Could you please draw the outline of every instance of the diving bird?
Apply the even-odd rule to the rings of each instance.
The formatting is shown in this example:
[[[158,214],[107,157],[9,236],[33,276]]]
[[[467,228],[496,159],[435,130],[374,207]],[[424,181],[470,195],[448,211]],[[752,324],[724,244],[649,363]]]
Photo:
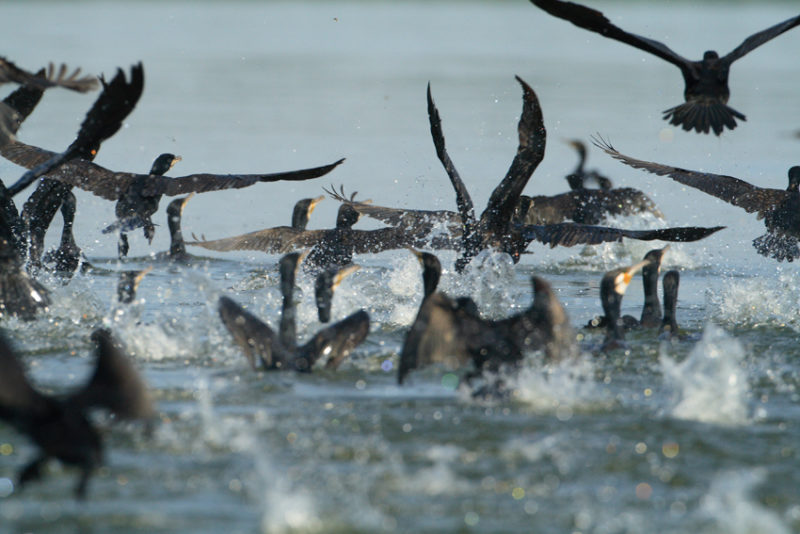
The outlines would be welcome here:
[[[90,476],[103,462],[103,450],[102,437],[91,421],[88,413],[94,409],[106,409],[120,419],[145,419],[154,416],[154,408],[140,375],[131,364],[120,344],[108,329],[98,329],[93,332],[91,338],[95,345],[96,362],[94,372],[86,385],[74,393],[63,396],[44,395],[33,388],[16,353],[4,336],[0,334],[0,419],[29,437],[39,448],[37,456],[20,471],[18,483],[19,488],[43,476],[42,468],[50,458],[78,467],[81,473],[74,493],[78,499],[85,499]]]
[[[758,187],[734,177],[694,171],[636,159],[622,154],[602,139],[597,139],[596,144],[611,156],[634,168],[642,169],[657,175],[667,176],[680,183],[694,188],[721,199],[750,213],[757,213],[757,219],[763,219],[767,230],[765,234],[753,240],[753,245],[759,254],[780,261],[792,261],[800,256],[800,248],[797,243],[800,238],[800,166],[793,166],[788,171],[788,187],[784,190]]]
[[[300,372],[310,372],[317,361],[324,358],[326,368],[335,369],[367,336],[369,329],[369,314],[362,309],[319,331],[303,345],[298,345],[296,340],[295,305],[293,298],[296,272],[305,255],[294,252],[282,257],[279,263],[281,292],[283,300],[279,330],[277,334],[265,323],[226,295],[219,298],[218,307],[222,321],[246,356],[254,370],[260,365],[266,370],[294,370]]]
[[[694,130],[699,133],[707,133],[711,130],[719,136],[725,128],[733,129],[737,126],[736,119],[745,120],[745,116],[727,105],[730,94],[728,84],[729,70],[733,62],[765,43],[800,24],[800,14],[750,36],[728,54],[721,57],[714,51],[706,51],[700,61],[688,60],[658,41],[627,32],[611,23],[601,12],[573,2],[557,0],[530,0],[537,6],[552,15],[570,21],[575,25],[608,38],[617,40],[647,52],[675,65],[681,70],[685,84],[684,96],[685,103],[665,110],[663,118],[687,131]]]

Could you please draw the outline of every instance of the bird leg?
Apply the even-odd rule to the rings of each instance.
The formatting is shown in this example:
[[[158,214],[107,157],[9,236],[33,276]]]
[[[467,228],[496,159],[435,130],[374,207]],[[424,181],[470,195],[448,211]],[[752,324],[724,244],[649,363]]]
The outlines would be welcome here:
[[[128,241],[127,236],[124,232],[120,232],[119,236],[118,247],[118,254],[120,258],[127,256],[129,249],[129,245]]]
[[[49,458],[45,455],[40,455],[22,469],[19,475],[18,481],[18,485],[20,489],[29,482],[38,480],[43,476],[41,471],[44,464]]]

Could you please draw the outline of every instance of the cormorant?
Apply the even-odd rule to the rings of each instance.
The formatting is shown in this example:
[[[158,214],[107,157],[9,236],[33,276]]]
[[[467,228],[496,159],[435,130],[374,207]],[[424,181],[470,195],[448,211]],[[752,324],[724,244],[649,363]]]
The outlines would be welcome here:
[[[107,200],[117,201],[116,213],[125,218],[120,223],[122,228],[144,226],[147,239],[152,239],[153,226],[150,218],[157,208],[159,200],[163,195],[174,196],[193,192],[197,193],[247,187],[260,182],[293,181],[307,180],[325,175],[345,160],[341,159],[329,165],[293,171],[265,174],[237,174],[223,175],[202,173],[173,178],[154,174],[139,174],[124,172],[115,172],[93,163],[86,158],[79,157],[65,162],[46,177],[73,186],[77,186]],[[55,155],[45,150],[25,145],[12,150],[0,151],[4,157],[22,166],[36,169],[37,162],[50,158]],[[34,171],[30,171],[8,190],[14,194],[28,186],[36,177]],[[165,155],[154,163],[155,171],[168,170],[162,167],[175,161]]]
[[[283,303],[279,331],[277,335],[269,326],[227,296],[220,297],[218,306],[221,319],[237,343],[244,352],[253,368],[257,367],[259,361],[265,370],[293,370],[301,372],[310,372],[315,362],[321,358],[326,358],[326,368],[334,369],[366,338],[369,328],[369,317],[366,311],[360,310],[338,322],[321,330],[303,345],[298,347],[296,339],[295,308],[293,295],[296,272],[305,255],[295,252],[284,256],[279,263]]]
[[[222,252],[241,250],[261,251],[268,254],[283,253],[311,248],[308,256],[304,263],[305,268],[313,270],[342,267],[351,263],[354,254],[376,253],[421,245],[420,241],[412,234],[401,228],[390,227],[373,230],[356,230],[352,228],[361,215],[348,204],[341,204],[337,214],[336,227],[332,229],[314,230],[301,230],[291,227],[277,227],[252,232],[242,235],[214,240],[196,240],[185,244]]]
[[[137,290],[139,285],[145,276],[153,270],[152,265],[142,270],[128,270],[119,272],[119,279],[117,289],[117,301],[122,304],[129,304],[135,299]]]
[[[321,271],[317,276],[315,283],[315,299],[317,307],[319,320],[322,324],[330,322],[333,295],[336,289],[345,277],[360,269],[359,265],[352,264],[342,268],[331,268]]]
[[[728,54],[720,58],[716,51],[706,51],[701,61],[691,61],[681,56],[660,42],[634,34],[626,32],[613,24],[599,11],[571,2],[556,0],[530,0],[534,4],[552,15],[569,21],[577,26],[643,50],[675,65],[681,70],[685,84],[684,97],[687,102],[664,111],[664,119],[689,132],[692,128],[699,133],[709,133],[709,129],[719,136],[726,127],[733,130],[737,125],[735,119],[746,120],[744,115],[726,105],[730,94],[728,86],[729,70],[733,62],[763,44],[800,24],[800,14],[750,36]]]
[[[101,79],[104,89],[88,113],[75,140],[65,152],[56,154],[16,141],[0,146],[0,154],[12,161],[25,167],[32,168],[21,180],[29,181],[72,158],[92,159],[96,154],[102,142],[117,131],[138,100],[143,89],[143,68],[139,63],[131,68],[130,82],[126,81],[124,74],[120,68],[111,82],[107,83]],[[39,265],[46,231],[68,192],[73,186],[45,178],[26,202],[20,215],[20,232],[25,233],[25,238],[20,240],[23,247],[22,256],[27,256],[34,267]],[[35,106],[29,96],[22,100],[25,105],[23,119]],[[13,186],[7,190],[11,196],[15,195],[20,189]]]
[[[77,269],[80,264],[82,251],[75,241],[73,233],[73,225],[76,208],[76,199],[72,191],[67,191],[63,199],[61,210],[63,221],[63,225],[61,239],[59,247],[46,253],[42,258],[42,263],[47,264],[53,263],[53,268],[57,273],[66,274],[71,276]]]
[[[573,171],[565,177],[571,190],[578,190],[586,188],[586,181],[594,181],[600,189],[608,190],[613,187],[611,180],[595,169],[587,170],[584,168],[587,157],[587,148],[584,142],[578,139],[570,139],[565,142],[577,151],[579,159],[578,163],[574,171]]]
[[[166,258],[172,261],[186,261],[190,257],[187,253],[181,227],[182,215],[185,206],[195,193],[190,193],[189,195],[172,200],[167,207],[167,223],[170,236],[170,247],[166,254]]]
[[[636,272],[649,263],[649,259],[627,267],[621,267],[605,273],[601,281],[600,290],[601,303],[606,320],[606,336],[601,350],[611,350],[619,347],[624,338],[624,329],[620,315],[621,304],[624,293]]]
[[[120,419],[148,418],[153,417],[154,409],[140,375],[131,364],[115,337],[106,328],[93,331],[91,338],[96,346],[96,361],[94,373],[86,385],[75,393],[61,397],[42,394],[32,387],[15,352],[2,335],[0,335],[0,418],[30,438],[39,448],[38,454],[19,474],[18,488],[43,476],[42,469],[49,458],[55,458],[66,464],[77,466],[82,472],[75,490],[76,498],[85,498],[89,479],[93,471],[103,463],[102,435],[94,428],[88,413],[92,408],[107,409]]]
[[[520,207],[523,199],[522,190],[544,156],[546,136],[540,105],[534,91],[520,78],[516,77],[523,89],[523,108],[518,127],[519,137],[518,150],[506,175],[492,193],[485,209],[479,219],[475,218],[473,204],[465,185],[447,154],[439,113],[433,101],[429,83],[427,96],[430,126],[436,152],[454,186],[461,230],[459,239],[445,240],[438,246],[457,249],[461,254],[456,262],[456,269],[459,273],[481,250],[492,249],[509,254],[514,262],[518,262],[521,254],[533,240],[555,245],[595,244],[606,241],[617,241],[625,237],[640,239],[661,239],[671,241],[691,241],[703,238],[723,227],[709,229],[693,227],[643,231],[626,230],[566,223],[541,226],[524,224],[525,212],[529,206]],[[386,212],[386,216],[404,220],[414,217],[418,222],[411,232],[405,227],[398,227],[420,244],[408,246],[425,247],[432,229],[431,212],[420,212],[403,214]],[[361,212],[362,207],[355,207],[353,202],[345,202]]]
[[[645,170],[658,175],[667,176],[680,183],[694,188],[721,199],[750,213],[756,212],[758,219],[763,219],[768,232],[753,240],[753,245],[759,254],[781,261],[786,260],[790,262],[800,256],[800,249],[797,244],[800,239],[800,166],[793,166],[788,171],[788,188],[784,190],[758,187],[734,177],[683,169],[637,159],[621,154],[609,144],[601,139],[596,141],[597,145],[613,157],[632,167]]]

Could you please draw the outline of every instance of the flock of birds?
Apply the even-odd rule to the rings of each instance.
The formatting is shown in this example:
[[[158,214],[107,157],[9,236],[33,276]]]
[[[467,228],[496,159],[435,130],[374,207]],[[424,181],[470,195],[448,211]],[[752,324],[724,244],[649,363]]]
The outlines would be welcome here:
[[[547,361],[560,361],[580,353],[571,323],[547,280],[532,276],[533,302],[525,311],[500,319],[485,319],[471,297],[452,298],[436,289],[443,270],[434,250],[456,250],[455,270],[460,272],[481,252],[489,249],[510,255],[515,264],[533,240],[555,247],[633,239],[689,242],[702,239],[723,228],[690,227],[634,230],[597,226],[607,215],[663,214],[641,190],[614,187],[608,178],[585,168],[586,146],[579,140],[569,141],[579,155],[578,167],[566,177],[570,190],[556,196],[528,196],[521,194],[545,153],[546,137],[541,107],[533,89],[517,76],[523,95],[517,154],[478,217],[470,195],[446,149],[442,122],[428,85],[427,102],[431,133],[437,154],[455,191],[457,211],[431,211],[377,206],[332,188],[326,192],[341,203],[334,229],[306,230],[311,212],[323,197],[299,200],[294,208],[291,224],[220,239],[185,241],[181,231],[181,213],[193,194],[286,180],[306,180],[324,176],[344,161],[288,172],[239,175],[196,174],[175,178],[165,175],[181,158],[171,154],[160,154],[147,174],[111,171],[92,162],[102,143],[119,129],[144,91],[143,65],[133,65],[128,76],[120,69],[110,81],[51,66],[33,74],[0,57],[0,82],[20,86],[0,103],[0,155],[29,170],[9,188],[0,181],[0,316],[33,320],[50,306],[50,291],[35,278],[45,268],[67,278],[79,271],[90,277],[95,268],[85,259],[71,231],[77,209],[73,186],[116,203],[116,221],[102,231],[119,234],[119,257],[129,254],[127,233],[141,227],[149,241],[156,230],[152,220],[162,196],[177,196],[166,209],[171,248],[152,259],[173,262],[191,262],[186,245],[218,251],[253,250],[282,255],[279,265],[282,306],[277,332],[230,296],[219,297],[219,317],[254,369],[308,371],[321,364],[334,369],[368,336],[370,317],[363,309],[321,330],[304,343],[297,342],[294,294],[296,272],[301,266],[316,275],[315,295],[320,323],[330,322],[333,292],[344,277],[355,270],[353,255],[409,248],[421,263],[424,295],[399,356],[397,380],[402,385],[412,370],[433,364],[464,371],[465,384],[483,376],[492,385],[473,388],[476,395],[503,393],[502,373],[513,372],[530,351],[542,351]],[[84,498],[92,471],[102,463],[102,442],[87,413],[100,407],[120,418],[150,418],[155,410],[144,383],[111,330],[99,328],[91,336],[97,347],[95,372],[84,387],[68,396],[50,397],[34,390],[13,347],[0,335],[0,418],[31,438],[41,451],[19,474],[18,487],[41,477],[44,462],[53,457],[82,471],[75,495]],[[800,24],[800,14],[752,36],[725,57],[709,50],[700,61],[688,61],[657,41],[625,32],[612,24],[601,12],[574,3],[556,0],[530,0],[539,8],[578,26],[647,51],[679,67],[686,83],[685,103],[664,111],[664,118],[688,131],[721,134],[746,116],[727,106],[729,65],[748,52]],[[782,261],[800,257],[800,167],[791,167],[787,190],[761,188],[738,179],[643,161],[621,154],[600,137],[593,144],[627,165],[663,175],[755,213],[766,222],[767,233],[753,242],[758,253]],[[621,346],[626,328],[657,328],[665,336],[677,335],[676,308],[680,273],[671,271],[663,275],[663,314],[657,291],[661,261],[668,247],[650,251],[640,262],[605,273],[599,289],[603,314],[585,327],[606,329],[601,351]],[[74,142],[64,152],[53,152],[21,142],[16,133],[49,87],[85,92],[99,87],[103,89],[83,122]],[[624,290],[641,270],[646,301],[640,319],[619,315]],[[131,302],[145,271],[121,271],[117,297],[121,303]],[[59,209],[63,218],[62,238],[58,249],[44,254],[44,237]],[[352,228],[362,215],[386,224],[375,231]],[[38,184],[19,212],[13,198],[38,179]]]

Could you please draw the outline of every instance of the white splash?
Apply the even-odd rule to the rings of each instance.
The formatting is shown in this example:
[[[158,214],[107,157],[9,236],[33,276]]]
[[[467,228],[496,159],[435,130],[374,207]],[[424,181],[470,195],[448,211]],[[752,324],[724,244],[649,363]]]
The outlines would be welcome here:
[[[748,419],[748,407],[749,387],[746,374],[741,365],[745,354],[740,344],[719,327],[709,323],[704,330],[703,336],[684,361],[678,362],[665,354],[661,355],[660,361],[664,376],[665,386],[673,390],[673,397],[669,406],[666,410],[666,415],[677,418],[704,422],[733,425],[746,423]]]
[[[710,307],[715,318],[727,323],[752,326],[767,325],[779,327],[789,327],[800,332],[800,315],[796,312],[800,307],[800,285],[798,285],[796,273],[779,273],[777,277],[763,276],[746,279],[737,278],[726,282],[721,290],[709,293]]]
[[[698,514],[710,518],[717,526],[714,532],[730,534],[754,534],[758,533],[781,534],[789,534],[791,530],[777,513],[766,508],[752,499],[751,494],[754,487],[763,483],[766,478],[766,469],[752,469],[754,470],[731,471],[722,472],[713,479],[707,495],[702,498]]]

